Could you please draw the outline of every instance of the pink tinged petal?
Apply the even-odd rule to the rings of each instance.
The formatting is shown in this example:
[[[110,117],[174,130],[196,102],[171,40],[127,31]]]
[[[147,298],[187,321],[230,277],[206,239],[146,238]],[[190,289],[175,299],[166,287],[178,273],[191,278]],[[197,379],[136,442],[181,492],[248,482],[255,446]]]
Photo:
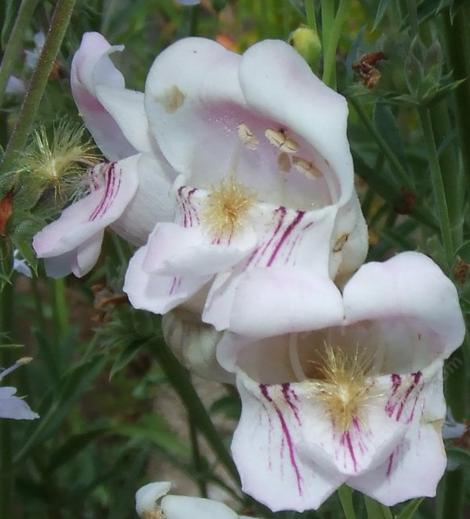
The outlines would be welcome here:
[[[12,387],[0,387],[0,418],[17,419],[23,419],[30,420],[39,418],[39,415],[31,410],[27,403],[22,399],[16,396],[15,397],[16,388]]]
[[[137,251],[131,259],[127,270],[123,289],[127,294],[132,305],[137,309],[142,309],[150,311],[157,314],[163,314],[174,308],[189,299],[211,279],[211,276],[168,276],[152,273],[145,270],[143,265],[147,252],[147,247],[145,246]]]
[[[383,263],[374,262],[363,265],[345,287],[343,296],[345,307],[346,323],[364,323],[380,342],[384,357],[383,370],[390,372],[407,372],[420,369],[438,358],[446,358],[462,343],[464,335],[464,324],[455,287],[431,259],[422,254],[406,251]]]
[[[228,329],[234,332],[251,336],[271,336],[284,333],[303,331],[340,324],[343,317],[343,307],[340,293],[334,284],[326,277],[317,276],[302,268],[272,267],[268,268],[256,268],[231,277],[221,274],[215,281],[209,293],[203,315],[203,320],[214,325],[217,330]]]
[[[224,175],[228,172],[234,141],[219,139],[213,142],[215,118],[217,114],[208,109],[208,99],[221,105],[232,102],[244,104],[237,78],[240,57],[213,41],[201,38],[185,38],[172,45],[157,57],[148,74],[145,91],[145,102],[150,126],[163,152],[173,167],[189,178],[194,174],[194,164],[202,156],[210,161],[205,176],[220,174]],[[185,127],[192,131],[184,131]],[[215,167],[219,171],[212,171]]]
[[[138,186],[135,194],[128,204],[119,218],[111,224],[111,228],[124,239],[137,246],[144,245],[157,222],[165,222],[174,220],[175,208],[175,199],[173,191],[173,185],[176,174],[159,152],[153,155],[141,154],[137,164],[138,180]]]
[[[96,95],[98,100],[115,121],[125,137],[134,148],[140,152],[145,152],[152,153],[156,145],[150,136],[147,118],[144,105],[144,93],[112,86],[97,84],[95,88]]]
[[[437,485],[445,470],[446,464],[446,455],[443,445],[441,428],[446,411],[443,393],[442,362],[438,361],[421,372],[419,377],[415,374],[405,376],[392,375],[392,386],[394,390],[395,400],[390,399],[388,405],[395,404],[388,412],[392,411],[392,417],[408,424],[406,434],[403,439],[389,456],[385,462],[372,471],[358,477],[350,478],[348,484],[388,506],[416,497],[426,496],[431,497],[435,495]],[[404,405],[400,406],[404,398]]]
[[[48,269],[55,276],[64,274],[73,271],[81,275],[89,270],[97,259],[101,243],[103,230],[120,217],[137,190],[138,179],[137,174],[138,155],[116,163],[98,165],[94,170],[95,174],[103,175],[102,182],[84,198],[66,208],[58,219],[48,225],[33,237],[33,246],[38,258],[58,258],[49,263]]]
[[[242,401],[242,414],[232,442],[232,453],[241,477],[243,490],[250,495],[274,511],[285,510],[295,510],[301,512],[308,509],[317,508],[326,500],[345,479],[340,473],[327,470],[316,464],[304,453],[302,445],[305,425],[303,421],[304,413],[297,400],[295,391],[288,387],[259,385],[244,375],[240,373],[237,377],[238,387]]]
[[[192,497],[168,495],[162,499],[161,506],[165,518],[170,519],[187,519],[190,517],[193,519],[206,519],[210,518],[219,519],[238,519],[238,515],[223,503],[208,499]]]
[[[251,46],[243,55],[240,67],[240,82],[243,94],[250,108],[259,111],[272,118],[302,137],[318,151],[334,174],[328,176],[327,181],[331,192],[336,200],[348,201],[353,190],[353,165],[346,134],[347,110],[346,100],[319,80],[311,71],[309,66],[291,46],[279,40],[267,40]]]
[[[147,247],[147,253],[144,263],[144,267],[147,272],[158,274],[197,277],[211,275],[229,268],[238,263],[252,251],[256,243],[256,234],[249,229],[233,237],[228,244],[216,243],[202,230],[200,226],[187,228],[171,223],[162,223],[157,225],[149,240]]]
[[[81,44],[72,61],[71,78],[71,86],[74,99],[87,127],[91,132],[96,143],[109,160],[118,160],[136,153],[136,148],[130,143],[113,117],[96,97],[96,85],[103,85],[124,90],[124,79],[122,75],[113,64],[109,57],[110,52],[123,49],[123,47],[111,47],[101,34],[94,32],[84,33]]]

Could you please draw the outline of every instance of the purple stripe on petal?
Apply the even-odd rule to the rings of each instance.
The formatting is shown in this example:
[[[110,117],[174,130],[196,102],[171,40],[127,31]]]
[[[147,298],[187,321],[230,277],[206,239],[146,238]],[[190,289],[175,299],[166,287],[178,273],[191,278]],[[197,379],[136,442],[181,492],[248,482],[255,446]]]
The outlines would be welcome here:
[[[295,450],[288,426],[286,422],[283,414],[277,405],[270,396],[269,394],[267,385],[261,383],[259,386],[261,393],[266,400],[272,405],[278,417],[281,427],[282,433],[288,448],[290,462],[295,474],[299,495],[303,496],[302,483],[302,478],[297,464]],[[281,454],[282,456],[282,449]]]

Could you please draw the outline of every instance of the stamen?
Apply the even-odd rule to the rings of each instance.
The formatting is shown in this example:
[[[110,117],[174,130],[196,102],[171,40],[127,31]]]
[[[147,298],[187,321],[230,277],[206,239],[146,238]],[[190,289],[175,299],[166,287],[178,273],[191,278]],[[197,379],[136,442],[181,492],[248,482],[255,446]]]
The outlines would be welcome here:
[[[259,140],[257,139],[255,135],[252,131],[245,123],[238,124],[238,135],[241,141],[248,149],[252,150],[256,150],[259,144]]]
[[[244,226],[247,220],[250,211],[256,199],[254,194],[242,184],[237,182],[232,176],[222,182],[217,186],[213,188],[209,195],[202,214],[202,221],[209,231],[212,236],[216,238],[230,238]]]
[[[325,344],[325,355],[319,367],[322,380],[312,381],[316,390],[315,397],[320,399],[324,404],[330,416],[335,427],[342,432],[348,431],[354,419],[360,420],[360,413],[367,401],[377,396],[371,392],[373,384],[366,378],[371,366],[371,359],[368,360],[361,356],[356,348],[353,359],[340,349],[334,349],[330,346]]]
[[[297,142],[291,138],[287,137],[287,136],[284,130],[265,129],[265,136],[270,143],[277,148],[283,152],[292,154],[298,152],[299,146]]]
[[[317,178],[322,176],[321,171],[311,162],[299,157],[293,157],[293,164],[296,169],[301,173],[308,177],[312,177]]]
[[[336,253],[342,251],[349,237],[349,234],[345,233],[346,234],[341,235],[336,241],[333,248],[333,252]]]
[[[142,519],[166,519],[165,515],[161,509],[160,507],[156,507],[155,510],[151,511],[144,511],[142,515]]]
[[[8,368],[4,369],[0,371],[0,381],[6,376],[13,372],[14,371],[18,368],[31,362],[34,359],[31,357],[23,357],[18,360],[13,365]]]

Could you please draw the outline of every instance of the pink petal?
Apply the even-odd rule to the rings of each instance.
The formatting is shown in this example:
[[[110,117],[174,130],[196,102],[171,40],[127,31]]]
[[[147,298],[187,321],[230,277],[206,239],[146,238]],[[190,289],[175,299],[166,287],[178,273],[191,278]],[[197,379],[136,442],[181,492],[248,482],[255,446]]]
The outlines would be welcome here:
[[[238,276],[220,275],[215,281],[209,293],[203,315],[203,320],[214,325],[217,330],[228,329],[234,332],[251,336],[271,336],[284,333],[304,331],[339,324],[343,316],[343,307],[340,293],[336,287],[328,278],[316,275],[303,268],[271,267],[250,269]]]
[[[135,156],[117,163],[103,164],[95,167],[94,173],[100,178],[101,184],[96,184],[96,188],[84,198],[66,208],[58,219],[47,226],[34,236],[33,246],[38,257],[43,258],[52,258],[60,256],[61,259],[50,264],[51,271],[59,273],[75,271],[80,272],[87,272],[92,267],[98,256],[101,243],[103,229],[119,218],[136,192],[138,183],[137,168],[139,156]],[[70,260],[70,266],[65,267]]]
[[[71,86],[74,99],[87,127],[92,134],[95,141],[107,158],[111,160],[118,160],[135,154],[139,146],[134,147],[134,139],[129,140],[131,132],[127,132],[127,138],[123,133],[125,126],[121,129],[118,123],[97,97],[97,86],[101,85],[114,88],[121,91],[124,113],[129,113],[127,106],[129,102],[133,107],[137,104],[142,105],[143,99],[138,100],[139,93],[124,91],[124,78],[109,58],[109,54],[114,51],[123,49],[123,47],[112,47],[100,33],[90,32],[83,35],[81,46],[75,54],[72,62],[71,77]],[[139,119],[146,127],[146,117],[142,118],[142,109],[139,114],[135,114],[130,120],[134,123],[134,117]],[[124,121],[121,116],[119,122]],[[137,123],[132,126],[137,127]]]
[[[288,384],[276,386],[259,385],[242,374],[236,378],[242,402],[242,414],[232,442],[232,453],[241,477],[243,490],[260,502],[268,506],[272,511],[287,510],[301,511],[319,507],[336,489],[345,480],[345,476],[336,471],[330,471],[315,463],[303,449],[304,422],[296,391]]]
[[[348,484],[384,504],[390,506],[412,498],[425,496],[434,498],[437,485],[445,470],[446,464],[446,456],[443,444],[441,428],[446,410],[443,393],[442,370],[442,361],[437,361],[420,375],[420,381],[416,384],[417,374],[411,376],[411,383],[395,375],[396,394],[402,393],[399,398],[389,400],[388,404],[392,417],[408,423],[407,433],[403,440],[389,456],[385,462],[372,471],[349,480]],[[402,387],[397,387],[399,379]],[[403,397],[407,398],[403,406]]]
[[[144,309],[159,314],[163,314],[174,308],[191,297],[209,281],[212,276],[168,276],[150,273],[145,270],[143,265],[147,252],[146,247],[141,247],[134,255],[131,259],[127,270],[123,289],[127,294],[132,305],[137,309]]]
[[[201,276],[210,275],[228,269],[239,262],[252,251],[256,243],[256,235],[249,229],[231,239],[230,244],[221,244],[215,243],[201,230],[200,226],[187,228],[171,223],[158,223],[148,242],[144,267],[147,272],[166,275]]]
[[[429,364],[437,358],[446,358],[462,343],[464,335],[464,324],[455,287],[431,259],[422,254],[407,251],[383,263],[374,262],[363,265],[344,288],[344,298],[346,324],[359,323],[369,335],[380,341],[381,350],[385,356],[382,369],[388,372],[406,372],[419,369]]]

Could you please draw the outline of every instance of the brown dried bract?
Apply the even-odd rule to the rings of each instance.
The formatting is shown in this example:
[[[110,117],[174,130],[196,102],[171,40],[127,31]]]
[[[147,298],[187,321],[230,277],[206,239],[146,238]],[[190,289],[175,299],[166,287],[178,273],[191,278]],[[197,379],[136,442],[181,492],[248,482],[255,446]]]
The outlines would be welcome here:
[[[454,275],[457,281],[462,284],[465,283],[470,266],[469,264],[464,261],[460,259],[459,259],[456,264],[454,270]]]
[[[11,217],[13,210],[13,192],[11,191],[6,194],[2,200],[0,200],[0,236],[6,236],[6,230],[9,219]]]
[[[116,293],[107,287],[103,283],[99,283],[92,286],[91,288],[94,295],[94,308],[96,312],[92,319],[95,323],[101,323],[105,322],[110,313],[116,306],[128,303],[128,298],[126,294]]]
[[[385,54],[380,51],[379,52],[369,53],[365,54],[357,61],[352,65],[353,70],[360,76],[362,82],[367,88],[371,89],[375,87],[381,77],[381,72],[377,69],[376,64],[380,61],[385,59]]]

